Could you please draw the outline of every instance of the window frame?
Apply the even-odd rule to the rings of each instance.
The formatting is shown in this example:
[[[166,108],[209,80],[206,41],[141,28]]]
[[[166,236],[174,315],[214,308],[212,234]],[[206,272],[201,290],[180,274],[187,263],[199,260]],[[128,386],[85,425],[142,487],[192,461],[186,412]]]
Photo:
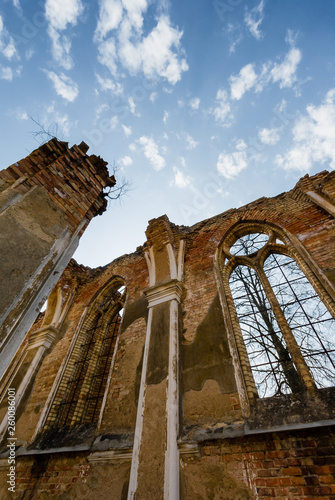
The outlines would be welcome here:
[[[246,265],[256,271],[259,277],[293,360],[297,366],[301,380],[309,393],[314,394],[318,390],[287,322],[277,299],[263,269],[264,263],[270,254],[281,254],[292,258],[297,264],[331,315],[335,318],[335,290],[331,284],[296,237],[283,229],[274,224],[255,221],[239,221],[226,232],[216,252],[214,266],[228,339],[231,354],[235,370],[237,383],[243,415],[247,418],[250,414],[251,408],[259,398],[242,333],[233,297],[230,289],[229,280],[232,273],[238,265]],[[269,235],[267,243],[258,251],[248,256],[230,254],[230,248],[239,238],[253,233],[260,233]],[[280,239],[284,244],[275,243],[276,238]],[[286,334],[284,335],[283,326]]]
[[[49,421],[54,407],[58,407],[62,397],[57,397],[62,386],[66,385],[73,370],[74,364],[77,358],[76,352],[77,352],[82,340],[92,323],[98,317],[97,308],[103,299],[107,297],[111,290],[117,290],[118,288],[125,287],[124,291],[121,295],[123,298],[122,307],[116,302],[106,311],[102,320],[104,326],[101,330],[104,337],[106,330],[116,314],[125,307],[127,296],[127,288],[125,280],[120,276],[113,276],[106,284],[97,291],[86,306],[80,319],[71,342],[67,355],[62,364],[59,370],[45,408],[36,431],[35,436],[40,432],[60,429],[60,427],[55,426],[53,421]],[[95,425],[97,430],[100,428],[102,417],[106,402],[106,398],[113,370],[123,319],[122,315],[119,326],[108,375],[98,420],[88,425]],[[83,425],[80,418],[76,417],[69,427],[70,430],[78,425]],[[90,387],[94,374],[93,370],[93,374],[85,375],[89,380]]]

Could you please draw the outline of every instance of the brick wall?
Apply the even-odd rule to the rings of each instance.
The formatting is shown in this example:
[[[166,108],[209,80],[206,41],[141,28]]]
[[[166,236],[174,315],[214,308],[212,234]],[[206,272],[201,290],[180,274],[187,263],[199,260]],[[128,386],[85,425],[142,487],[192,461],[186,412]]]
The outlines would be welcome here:
[[[200,445],[201,459],[197,459],[201,470],[201,464],[219,464],[227,474],[250,489],[253,494],[260,500],[264,500],[268,498],[281,498],[306,500],[310,498],[335,498],[335,427],[312,429],[288,433],[288,432],[275,433],[231,439],[215,442],[205,442]]]
[[[15,190],[23,195],[35,186],[41,186],[47,190],[50,198],[63,212],[70,229],[74,232],[85,215],[88,222],[96,215],[102,213],[106,208],[106,200],[102,195],[102,188],[115,185],[115,177],[109,177],[108,171],[106,167],[107,163],[95,155],[87,156],[88,147],[85,143],[69,148],[66,143],[53,139],[33,152],[28,156],[0,172],[0,178],[4,183],[4,187],[12,186],[16,181]]]
[[[120,276],[126,282],[127,296],[118,350],[106,397],[104,414],[91,442],[96,438],[105,450],[119,449],[120,445],[131,447],[134,434],[143,348],[146,334],[147,302],[143,292],[149,287],[149,274],[143,250],[155,246],[156,265],[162,266],[160,277],[165,278],[169,268],[167,242],[177,251],[181,240],[186,242],[185,275],[182,286],[180,333],[180,398],[181,412],[180,433],[183,443],[199,447],[195,454],[181,454],[181,497],[188,500],[215,499],[284,498],[288,499],[335,498],[335,439],[333,426],[313,428],[318,418],[310,418],[311,426],[303,430],[285,430],[286,423],[299,427],[307,403],[302,396],[298,412],[289,415],[280,432],[271,432],[271,425],[275,425],[278,416],[274,410],[264,418],[259,434],[250,435],[243,424],[251,422],[239,392],[243,384],[237,370],[238,358],[233,359],[218,294],[219,287],[214,270],[214,257],[224,237],[241,222],[273,224],[291,239],[306,266],[305,272],[311,272],[323,291],[320,295],[333,303],[332,286],[335,269],[334,240],[334,218],[305,195],[310,189],[329,196],[333,191],[335,175],[323,172],[315,176],[303,178],[293,190],[271,199],[263,198],[238,209],[231,210],[189,228],[175,226],[164,216],[150,222],[146,245],[130,255],[123,256],[103,268],[93,270],[71,263],[66,279],[76,286],[76,296],[65,320],[58,343],[43,361],[17,429],[19,441],[23,448],[28,444],[35,446],[33,436],[51,390],[68,351],[83,313],[94,297],[114,276]],[[56,498],[126,498],[130,462],[122,459],[109,464],[93,465],[87,461],[88,452],[80,454],[74,451],[70,454],[58,453],[46,458],[18,457],[18,498],[42,498],[50,495]],[[324,404],[323,423],[331,417],[324,399],[309,397],[309,408]],[[158,405],[146,406],[146,412],[154,421]],[[27,486],[31,492],[23,496]],[[219,434],[226,432],[225,440]]]

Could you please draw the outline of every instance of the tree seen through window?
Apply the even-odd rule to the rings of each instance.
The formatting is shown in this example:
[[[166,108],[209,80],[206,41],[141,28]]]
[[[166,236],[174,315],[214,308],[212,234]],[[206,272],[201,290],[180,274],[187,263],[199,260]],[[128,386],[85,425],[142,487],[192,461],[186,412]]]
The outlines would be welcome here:
[[[294,356],[287,344],[288,340],[298,345],[300,353],[298,357],[306,364],[318,388],[326,387],[335,385],[335,321],[294,259],[284,254],[285,246],[282,240],[272,233],[270,239],[266,233],[252,233],[241,237],[230,247],[230,254],[235,257],[236,264],[230,276],[229,284],[245,346],[259,397],[267,397],[281,394],[302,392],[305,387],[297,366],[297,354]],[[274,303],[280,304],[280,312],[275,312],[273,308]],[[268,254],[264,261],[265,250]]]

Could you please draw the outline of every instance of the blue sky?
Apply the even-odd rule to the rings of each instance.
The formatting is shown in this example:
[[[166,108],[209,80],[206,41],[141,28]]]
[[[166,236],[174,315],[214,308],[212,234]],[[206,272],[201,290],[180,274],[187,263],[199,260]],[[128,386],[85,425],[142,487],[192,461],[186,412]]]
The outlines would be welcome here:
[[[165,214],[176,224],[189,225],[264,196],[273,196],[291,188],[301,176],[335,168],[335,2],[331,0],[213,0],[95,0],[3,0],[0,7],[0,56],[1,168],[5,168],[39,146],[32,132],[39,130],[32,118],[70,144],[87,142],[91,152],[120,167],[118,178],[126,177],[132,184],[132,189],[124,198],[122,204],[112,203],[107,213],[93,220],[83,237],[75,258],[81,263],[94,267],[106,264],[122,254],[132,252],[145,241],[144,233],[148,220]]]

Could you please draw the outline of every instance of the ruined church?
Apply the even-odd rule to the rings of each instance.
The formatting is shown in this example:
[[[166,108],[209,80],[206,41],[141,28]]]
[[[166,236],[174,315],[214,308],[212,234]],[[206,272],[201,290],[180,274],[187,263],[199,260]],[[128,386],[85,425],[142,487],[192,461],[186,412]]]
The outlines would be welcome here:
[[[122,256],[105,266],[93,269],[79,264],[71,258],[88,223],[106,210],[106,191],[116,184],[102,158],[88,154],[86,143],[71,147],[55,138],[0,173],[0,439],[0,499],[182,500],[335,498],[335,172],[323,171],[313,176],[305,175],[292,189],[273,198],[263,198],[202,221],[190,227],[176,225],[165,215],[149,221],[144,244],[131,254]],[[46,311],[39,311],[48,296]]]

